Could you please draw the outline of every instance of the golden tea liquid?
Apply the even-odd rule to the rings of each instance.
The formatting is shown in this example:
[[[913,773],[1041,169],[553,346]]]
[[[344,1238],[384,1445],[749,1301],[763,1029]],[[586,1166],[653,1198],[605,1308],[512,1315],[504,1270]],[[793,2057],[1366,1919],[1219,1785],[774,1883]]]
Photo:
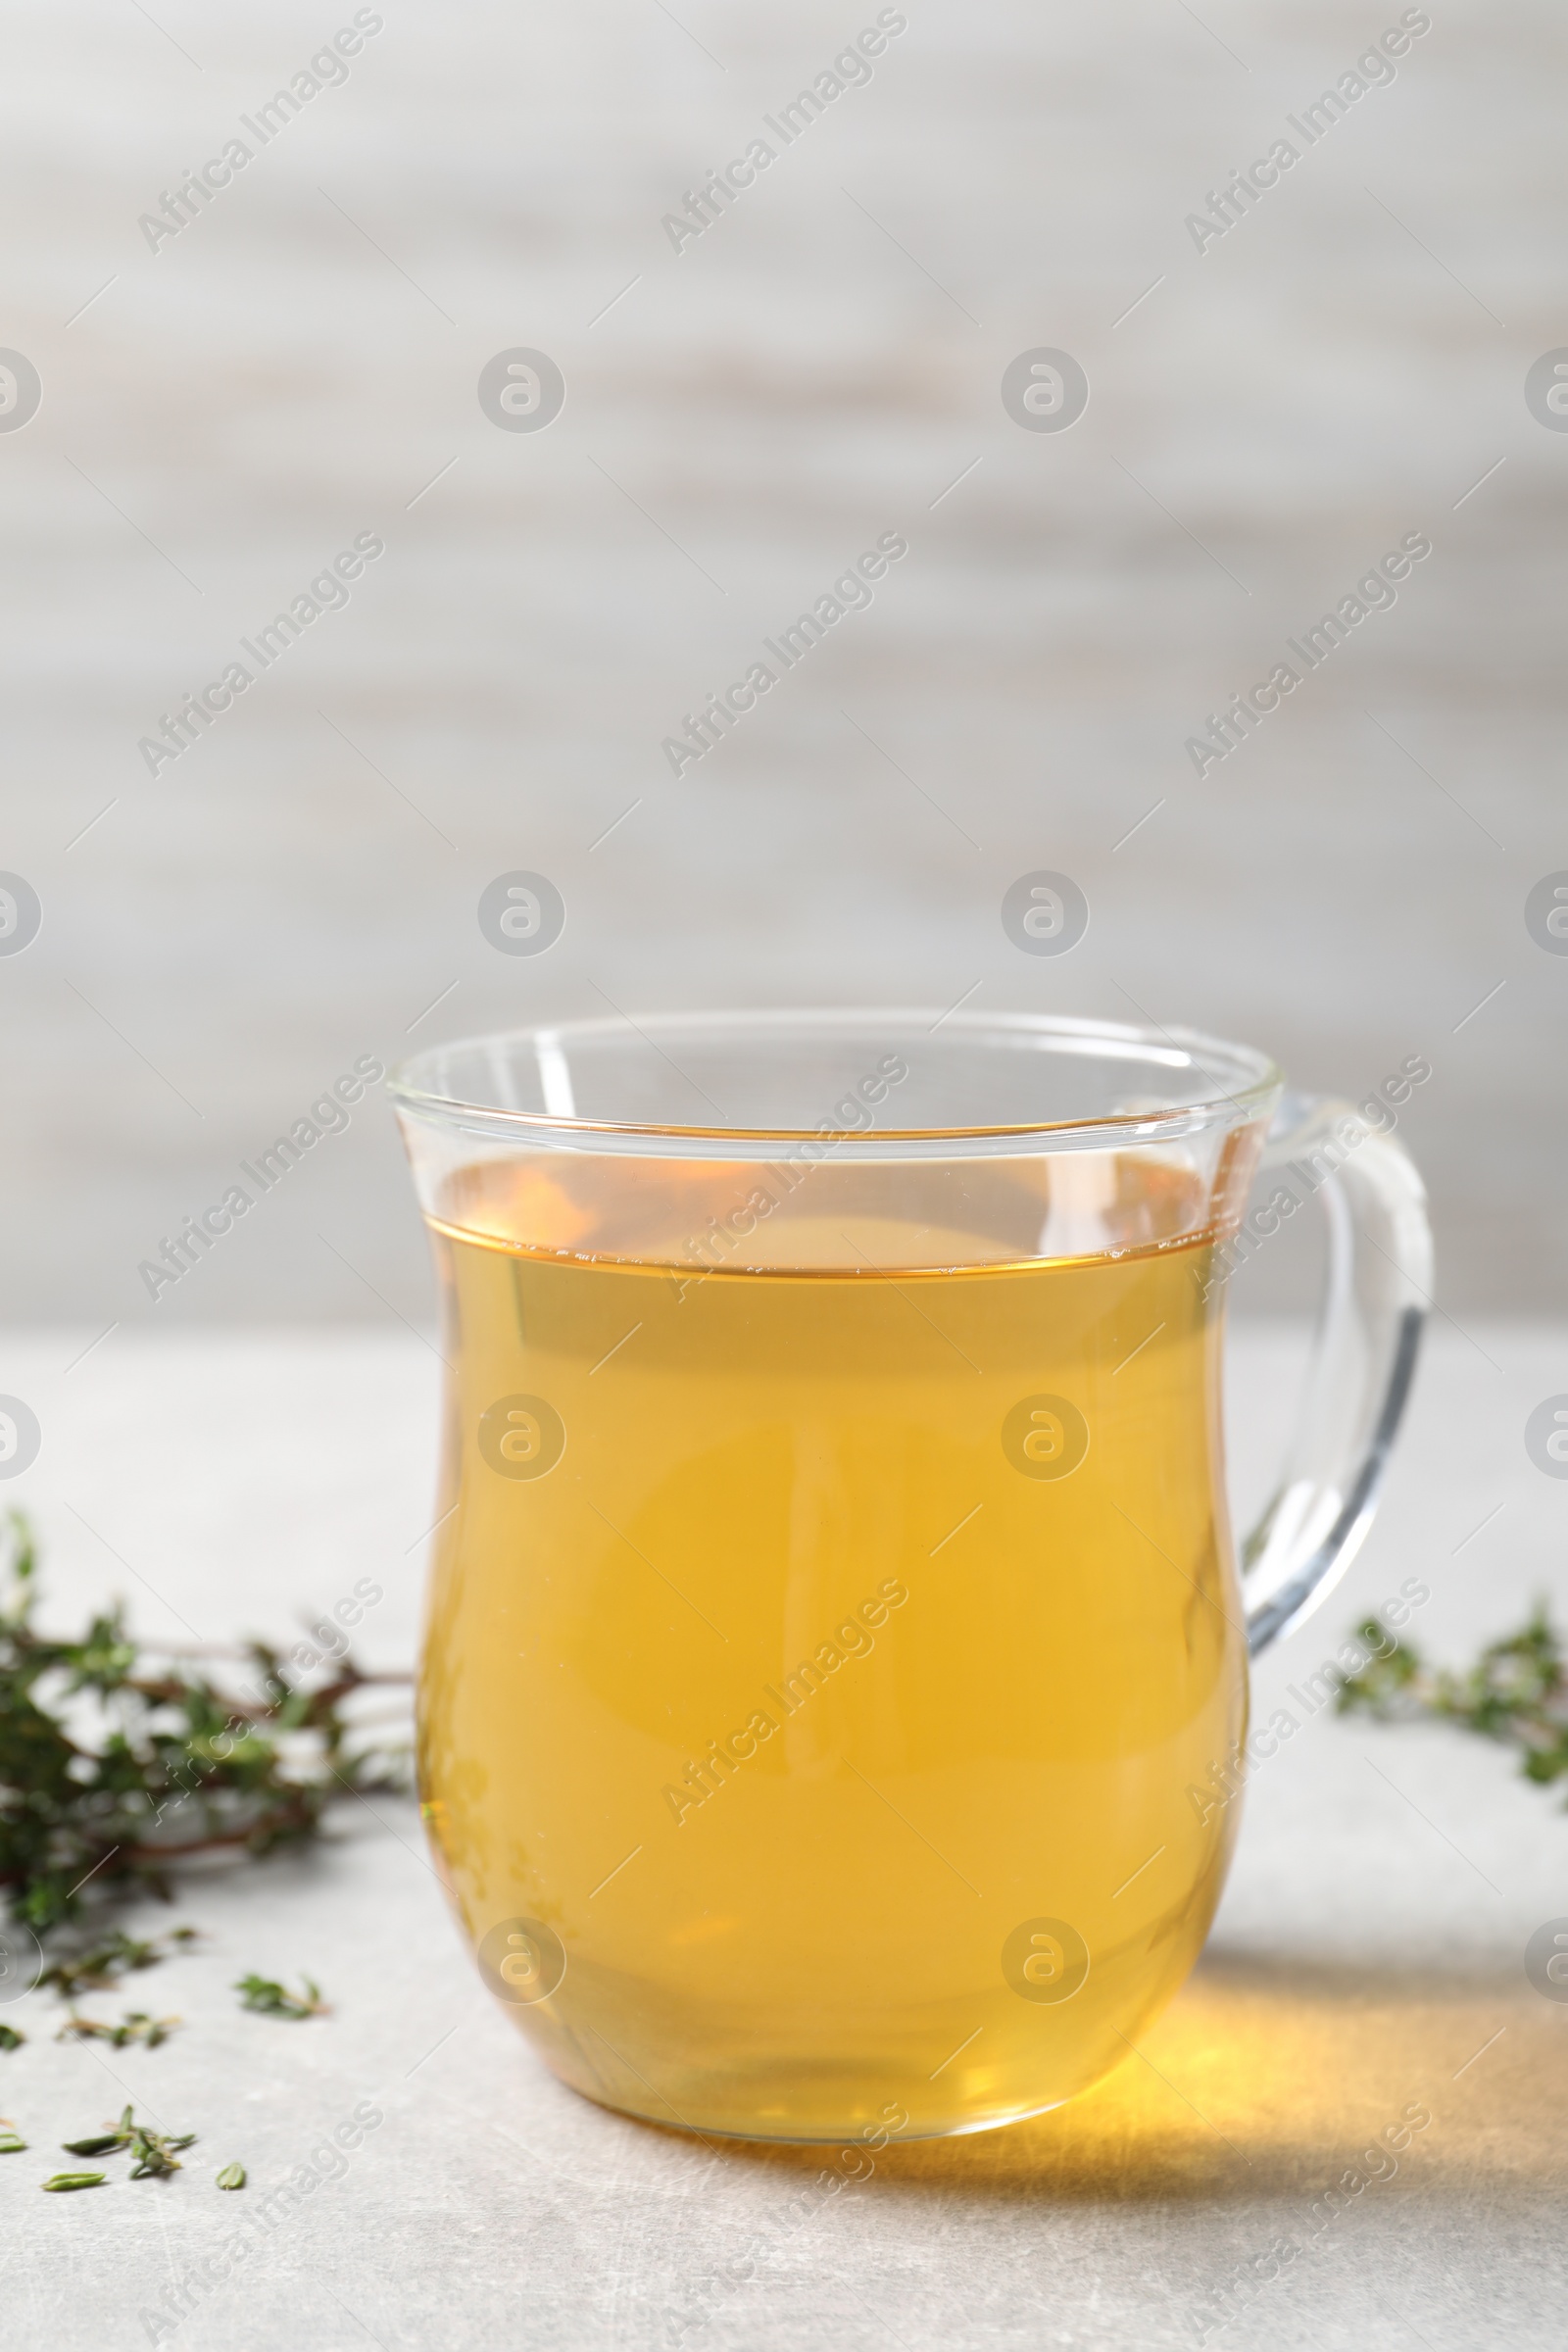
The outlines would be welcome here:
[[[1050,1201],[1043,1163],[974,1162],[960,1221],[893,1169],[884,1200],[828,1166],[769,1211],[766,1172],[554,1154],[463,1170],[434,1230],[448,1298],[449,1434],[421,1701],[421,1785],[437,1854],[491,1984],[563,2078],[585,2093],[663,2123],[780,2139],[975,2130],[1064,2101],[1115,2065],[1191,1967],[1216,1903],[1236,1808],[1200,1814],[1188,1797],[1245,1734],[1245,1651],[1221,1492],[1217,1307],[1203,1302],[1209,1239],[1182,1235],[1196,1203],[1182,1169],[1128,1155]],[[1083,1230],[1086,1200],[1111,1246],[1092,1255],[1038,1253]]]

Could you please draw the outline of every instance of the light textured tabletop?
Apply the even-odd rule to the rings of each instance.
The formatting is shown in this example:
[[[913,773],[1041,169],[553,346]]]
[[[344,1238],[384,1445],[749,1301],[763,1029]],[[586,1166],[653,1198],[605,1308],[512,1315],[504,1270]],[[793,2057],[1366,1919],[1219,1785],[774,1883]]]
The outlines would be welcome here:
[[[0,2104],[30,2147],[0,2162],[0,2298],[7,2339],[65,2352],[117,2352],[153,2341],[246,2352],[512,2346],[628,2347],[1141,2346],[1465,2348],[1561,2346],[1568,2009],[1532,1990],[1522,1964],[1530,1934],[1568,1909],[1568,1818],[1500,1755],[1448,1734],[1372,1729],[1321,1710],[1252,1779],[1236,1869],[1206,1956],[1187,1988],[1109,2082],[1069,2108],[1008,2131],[887,2150],[869,2177],[844,2186],[830,2152],[711,2143],[617,2119],[556,2084],[483,1993],[447,1914],[410,1805],[348,1806],[329,1849],[204,1878],[148,1926],[190,1918],[206,1939],[134,1986],[185,2025],[155,2052],[55,2043],[55,2005],[38,1994],[7,2011],[30,2038],[0,2064]],[[116,1334],[68,1373],[82,1339],[46,1331],[7,1346],[5,1384],[34,1398],[46,1439],[37,1464],[9,1490],[42,1528],[52,1604],[62,1619],[94,1593],[124,1590],[143,1631],[274,1631],[371,1573],[387,1590],[364,1628],[366,1656],[387,1664],[412,1652],[431,1479],[436,1361],[416,1338],[308,1334],[160,1343]],[[1568,1331],[1439,1324],[1383,1516],[1345,1588],[1258,1671],[1256,1704],[1270,1708],[1408,1575],[1433,1588],[1409,1634],[1449,1659],[1519,1621],[1534,1592],[1560,1588],[1568,1484],[1541,1476],[1523,1449],[1526,1413],[1568,1384]],[[58,2141],[99,2128],[127,2098],[169,2128],[201,2133],[181,2176],[52,2199],[37,2192]],[[1256,1326],[1236,1340],[1235,1449],[1255,1494],[1298,1335]],[[304,2025],[240,2013],[229,1984],[248,1969],[321,1981],[333,2014]],[[1357,2160],[1410,2107],[1431,2116],[1391,2168]],[[245,2193],[218,2194],[213,2173],[233,2157],[250,2169]],[[1343,2212],[1324,2230],[1312,2209],[1346,2177]]]

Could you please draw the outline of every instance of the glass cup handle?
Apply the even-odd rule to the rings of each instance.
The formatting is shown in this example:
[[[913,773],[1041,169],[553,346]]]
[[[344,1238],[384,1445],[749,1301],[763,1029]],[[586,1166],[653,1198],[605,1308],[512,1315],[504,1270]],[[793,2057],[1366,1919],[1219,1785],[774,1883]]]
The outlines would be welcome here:
[[[1299,1205],[1315,1195],[1327,1214],[1330,1242],[1327,1287],[1298,1419],[1279,1487],[1241,1549],[1250,1652],[1254,1655],[1301,1621],[1343,1576],[1370,1528],[1389,1455],[1409,1396],[1432,1281],[1432,1241],[1422,1182],[1409,1156],[1391,1132],[1377,1132],[1348,1102],[1287,1093],[1269,1132],[1259,1168]]]

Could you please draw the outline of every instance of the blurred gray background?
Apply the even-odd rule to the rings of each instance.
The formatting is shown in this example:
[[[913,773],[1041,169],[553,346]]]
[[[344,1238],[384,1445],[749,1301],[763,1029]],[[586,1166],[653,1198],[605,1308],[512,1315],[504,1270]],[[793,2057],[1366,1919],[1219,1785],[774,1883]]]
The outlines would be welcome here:
[[[1560,1313],[1568,1301],[1561,1161],[1567,964],[1526,932],[1526,895],[1568,860],[1559,723],[1568,441],[1526,409],[1526,370],[1568,338],[1562,15],[1545,0],[1438,0],[1428,31],[1231,231],[1199,254],[1185,220],[1402,17],[1398,5],[1157,0],[1054,10],[910,0],[883,55],[705,232],[674,252],[661,220],[878,17],[871,0],[630,0],[562,9],[385,5],[344,80],[314,95],[195,220],[151,250],[138,220],[309,64],[352,8],[80,0],[9,11],[0,184],[9,228],[1,341],[39,370],[39,413],[0,440],[9,687],[1,862],[39,894],[42,931],[0,966],[6,1118],[3,1293],[10,1318],[110,1324],[426,1316],[424,1250],[381,1090],[156,1306],[135,1268],[352,1063],[509,1021],[729,1003],[932,1002],[1191,1021],[1271,1048],[1300,1083],[1360,1094],[1414,1053],[1434,1065],[1403,1120],[1436,1200],[1443,1302],[1453,1312]],[[716,750],[674,779],[661,742],[886,530],[910,554]],[[1244,747],[1198,778],[1185,742],[1410,531],[1435,552]],[[387,552],[197,743],[150,777],[137,743],[363,531]],[[998,915],[1007,885],[1040,866],[1069,872],[1091,902],[1089,935],[1061,959],[1020,955]],[[545,872],[566,901],[564,936],[538,958],[502,957],[477,928],[479,892],[512,868]],[[542,349],[564,372],[566,406],[546,431],[501,431],[479,406],[480,368],[511,347]],[[1045,345],[1080,361],[1093,397],[1069,432],[1022,431],[999,396],[1007,363]],[[1237,1286],[1240,1304],[1289,1303],[1307,1278],[1282,1246]]]

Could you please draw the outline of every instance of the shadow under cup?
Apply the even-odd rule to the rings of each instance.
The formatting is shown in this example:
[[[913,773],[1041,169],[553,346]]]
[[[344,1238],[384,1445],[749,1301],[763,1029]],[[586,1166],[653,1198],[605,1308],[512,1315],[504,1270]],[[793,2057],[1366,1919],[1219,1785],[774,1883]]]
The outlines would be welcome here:
[[[1263,1056],[1210,1040],[1056,1020],[863,1012],[583,1024],[438,1049],[400,1072],[395,1091],[442,1282],[449,1371],[438,1538],[420,1690],[420,1788],[439,1865],[490,1987],[564,2080],[593,2098],[658,2122],[754,2137],[860,2141],[979,2130],[1060,2103],[1102,2077],[1187,1975],[1217,1904],[1238,1808],[1192,1802],[1245,1735],[1247,1640],[1224,1504],[1215,1244],[1236,1226],[1280,1085]]]

